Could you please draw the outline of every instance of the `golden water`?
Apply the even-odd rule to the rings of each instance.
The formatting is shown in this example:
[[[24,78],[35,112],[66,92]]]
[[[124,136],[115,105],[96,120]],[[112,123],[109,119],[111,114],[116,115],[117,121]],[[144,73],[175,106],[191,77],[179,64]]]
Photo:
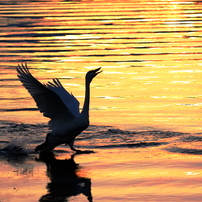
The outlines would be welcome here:
[[[84,97],[84,78],[87,71],[101,66],[104,71],[94,79],[91,85],[91,123],[98,125],[114,125],[119,127],[140,130],[166,130],[184,132],[189,133],[168,137],[164,134],[157,136],[145,133],[145,141],[165,142],[165,145],[143,148],[95,149],[96,153],[87,155],[79,155],[75,157],[75,162],[80,165],[80,169],[72,168],[73,175],[69,177],[63,166],[56,169],[55,165],[68,165],[70,152],[60,153],[52,165],[46,166],[45,162],[36,161],[35,156],[30,156],[23,158],[17,158],[0,159],[0,173],[2,185],[0,189],[0,201],[33,202],[41,200],[45,195],[57,192],[55,185],[59,185],[67,191],[62,200],[87,201],[86,197],[80,191],[76,197],[74,185],[84,186],[88,181],[93,197],[93,201],[171,201],[191,202],[201,201],[201,139],[199,134],[191,134],[192,132],[201,133],[202,64],[201,60],[202,52],[202,5],[201,1],[179,0],[163,0],[137,1],[133,0],[83,1],[65,1],[61,0],[43,1],[16,1],[2,0],[0,4],[0,104],[0,121],[14,121],[26,123],[39,123],[49,121],[34,109],[35,103],[16,77],[15,67],[20,63],[27,63],[33,75],[41,81],[45,82],[53,78],[59,78],[65,88],[76,96],[82,105]],[[1,140],[12,138],[13,134],[22,135],[25,131],[10,127],[1,130]],[[34,137],[33,141],[43,138],[43,128],[39,130],[27,130],[28,138]],[[73,190],[73,196],[68,195]]]
[[[201,58],[202,48],[201,42],[202,32],[202,5],[200,1],[177,0],[127,1],[59,1],[47,1],[40,2],[18,1],[14,3],[7,1],[2,1],[0,12],[0,56],[1,62],[0,66],[1,82],[0,94],[1,106],[1,112],[0,119],[24,122],[43,122],[47,121],[41,114],[35,111],[15,111],[16,109],[35,108],[35,104],[30,96],[17,80],[15,68],[18,63],[28,63],[33,74],[43,82],[55,78],[59,78],[67,90],[71,91],[79,99],[82,108],[84,92],[84,76],[87,71],[101,66],[104,72],[92,81],[91,124],[116,125],[132,129],[145,130],[155,129],[188,132],[201,132],[201,88],[202,66]]]

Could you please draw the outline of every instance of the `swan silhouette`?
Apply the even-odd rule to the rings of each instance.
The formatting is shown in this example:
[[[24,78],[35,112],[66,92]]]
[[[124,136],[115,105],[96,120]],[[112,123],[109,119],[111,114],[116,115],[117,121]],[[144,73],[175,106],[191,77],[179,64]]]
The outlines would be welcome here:
[[[51,151],[57,146],[64,143],[69,145],[72,150],[78,153],[83,152],[74,148],[74,141],[77,136],[84,130],[89,126],[89,115],[90,93],[90,84],[93,78],[97,75],[102,72],[99,68],[87,72],[85,79],[85,98],[83,108],[81,112],[79,110],[79,103],[77,99],[73,95],[66,91],[58,79],[53,79],[53,82],[48,82],[47,84],[43,84],[33,77],[28,68],[27,64],[20,64],[16,69],[18,73],[18,77],[21,82],[31,95],[35,101],[39,110],[46,117],[50,118],[49,124],[49,128],[51,132],[47,134],[45,142],[35,148],[35,151],[42,153]]]

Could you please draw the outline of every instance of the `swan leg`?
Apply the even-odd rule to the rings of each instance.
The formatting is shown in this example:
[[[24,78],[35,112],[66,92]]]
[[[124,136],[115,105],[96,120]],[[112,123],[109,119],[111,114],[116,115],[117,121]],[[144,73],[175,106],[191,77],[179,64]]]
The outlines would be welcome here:
[[[90,150],[83,150],[85,151],[81,150],[75,149],[73,145],[74,144],[74,140],[69,143],[70,149],[76,152],[76,154],[85,154],[94,153],[94,151]]]
[[[70,149],[76,152],[76,153],[81,151],[76,149],[75,149],[73,145],[74,145],[74,140],[69,143]]]
[[[51,135],[48,133],[44,142],[45,143],[43,143],[39,145],[35,148],[35,151],[39,151],[46,147],[48,144],[48,137]]]
[[[81,150],[75,149],[73,145],[74,143],[74,141],[72,141],[71,143],[70,141],[69,147],[70,145],[70,149],[76,152],[76,154],[85,154],[94,153],[94,151],[90,150],[83,150],[85,151]]]

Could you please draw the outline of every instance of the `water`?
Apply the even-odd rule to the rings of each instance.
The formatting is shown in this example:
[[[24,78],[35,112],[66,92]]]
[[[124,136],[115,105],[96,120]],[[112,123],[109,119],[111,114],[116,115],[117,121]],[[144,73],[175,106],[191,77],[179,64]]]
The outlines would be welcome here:
[[[83,201],[90,200],[92,194],[95,201],[132,201],[201,201],[201,195],[201,123],[201,80],[202,68],[201,57],[202,5],[200,1],[169,0],[161,1],[58,1],[11,1],[3,0],[0,7],[0,76],[0,124],[0,139],[2,146],[23,144],[23,148],[28,155],[21,157],[1,156],[1,179],[6,188],[1,188],[1,196],[0,201],[51,201],[63,197],[60,201],[71,200]],[[102,67],[103,72],[94,79],[91,85],[91,109],[90,113],[91,127],[77,138],[75,144],[77,148],[94,150],[95,154],[73,156],[67,147],[63,145],[55,149],[56,157],[50,157],[50,162],[43,158],[36,161],[39,157],[33,151],[34,147],[43,141],[48,131],[47,123],[48,119],[42,116],[37,110],[34,102],[17,78],[16,67],[20,63],[27,63],[33,75],[43,83],[58,77],[66,89],[77,97],[82,107],[84,98],[84,80],[86,72],[91,69]],[[64,173],[54,166],[59,163],[72,168],[71,175],[65,177],[64,184],[62,177],[57,177],[57,171]],[[60,184],[72,186],[76,184],[79,191],[72,193],[75,189],[67,191],[68,195],[56,192],[57,179]],[[80,166],[78,169],[72,159]],[[14,187],[15,182],[20,183]],[[88,192],[92,188],[91,194]]]
[[[95,152],[90,154],[76,155],[71,152],[67,146],[61,145],[55,149],[54,154],[42,155],[40,156],[33,152],[34,147],[43,141],[48,129],[46,125],[40,124],[22,124],[10,123],[1,127],[1,138],[2,148],[5,144],[7,149],[4,153],[0,152],[0,165],[1,183],[5,185],[0,187],[0,200],[3,202],[14,200],[18,202],[29,201],[33,202],[38,201],[47,201],[51,202],[56,201],[78,201],[82,202],[97,201],[131,201],[135,200],[140,202],[147,201],[182,201],[201,201],[201,179],[202,174],[201,169],[201,160],[202,156],[201,143],[201,134],[195,134],[166,131],[131,131],[117,129],[109,126],[91,126],[77,138],[75,143],[76,147],[82,150],[89,149]],[[16,151],[15,146],[23,146],[22,150]]]
[[[28,63],[33,73],[40,81],[45,82],[55,77],[60,79],[64,86],[78,98],[82,107],[84,92],[84,75],[90,69],[101,67],[104,71],[92,82],[91,120],[92,124],[106,124],[124,126],[131,129],[142,130],[155,129],[185,132],[199,132],[201,128],[201,51],[201,3],[196,1],[171,1],[109,1],[105,2],[99,1],[19,1],[14,4],[10,1],[1,1],[1,30],[0,37],[1,63],[0,67],[1,81],[0,97],[1,101],[1,120],[7,120],[32,123],[48,121],[42,118],[40,114],[33,110],[35,104],[16,78],[15,66],[20,63]]]

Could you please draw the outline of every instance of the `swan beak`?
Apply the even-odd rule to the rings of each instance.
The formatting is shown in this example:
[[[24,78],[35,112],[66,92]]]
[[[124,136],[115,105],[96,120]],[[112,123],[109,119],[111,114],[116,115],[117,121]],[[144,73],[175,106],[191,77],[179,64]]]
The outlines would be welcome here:
[[[100,66],[99,68],[98,68],[94,70],[92,71],[94,71],[96,75],[102,72],[103,70],[102,71]]]

